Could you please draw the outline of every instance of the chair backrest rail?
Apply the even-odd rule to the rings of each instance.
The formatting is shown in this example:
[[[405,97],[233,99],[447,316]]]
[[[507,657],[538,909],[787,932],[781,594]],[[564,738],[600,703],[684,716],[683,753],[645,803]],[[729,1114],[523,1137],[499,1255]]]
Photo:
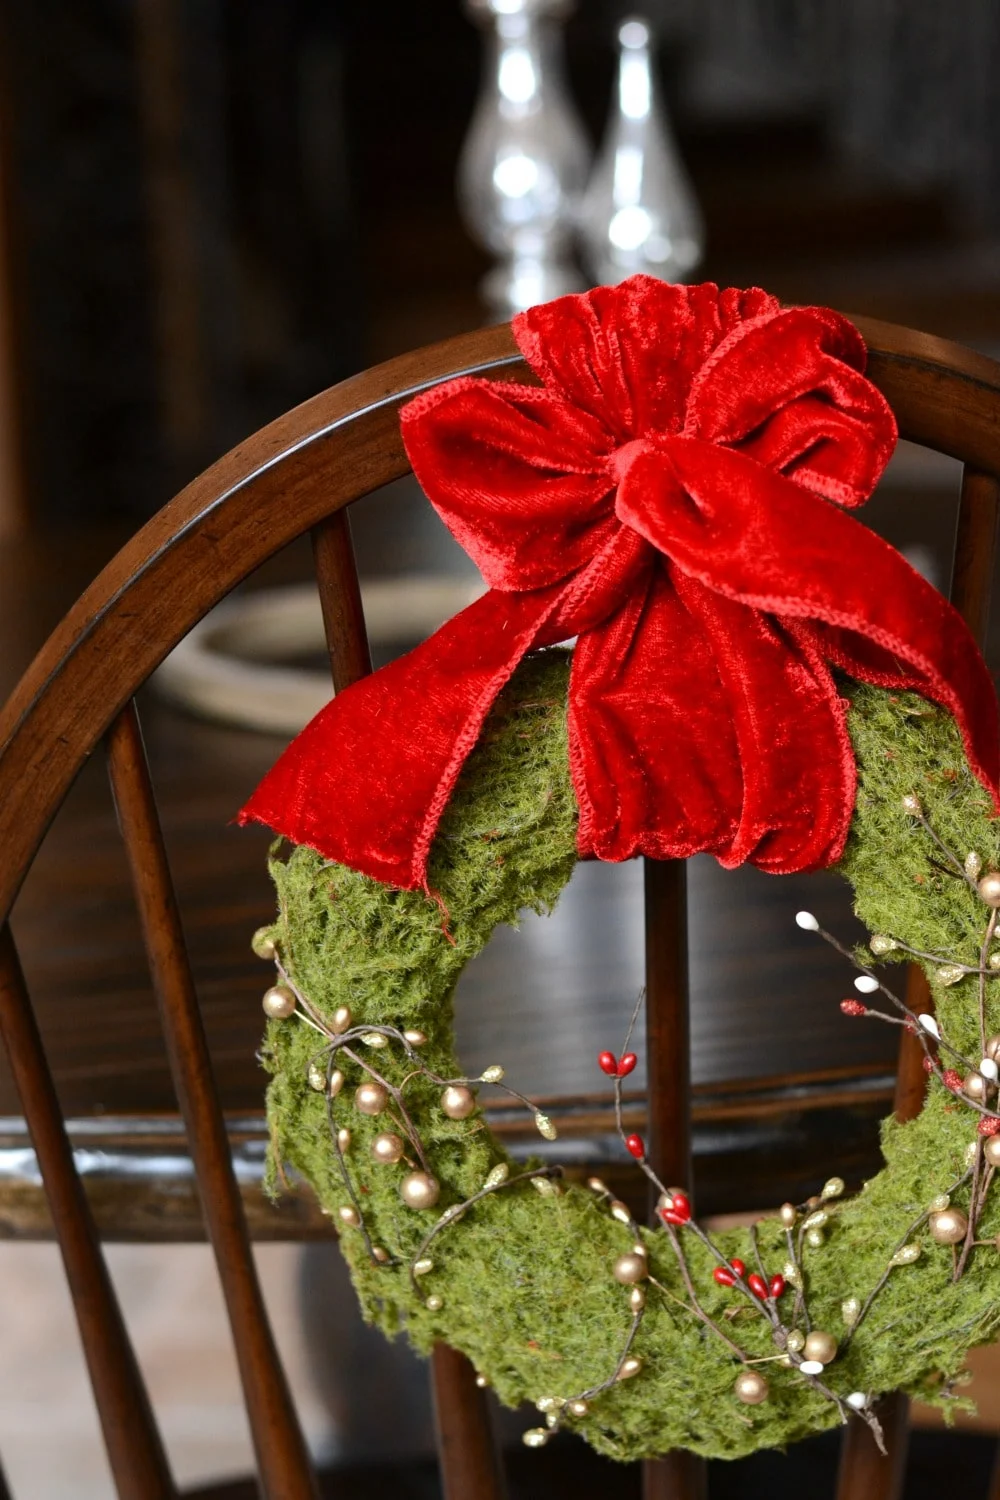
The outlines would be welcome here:
[[[106,738],[109,772],[173,1078],[197,1178],[201,1204],[226,1303],[265,1500],[315,1500],[317,1490],[308,1455],[273,1338],[254,1263],[190,965],[134,702],[130,702],[115,720]]]
[[[111,1469],[120,1500],[176,1500],[177,1494],[158,1429],[99,1243],[70,1145],[48,1063],[9,924],[0,927],[0,1028],[46,1190],[82,1342]]]

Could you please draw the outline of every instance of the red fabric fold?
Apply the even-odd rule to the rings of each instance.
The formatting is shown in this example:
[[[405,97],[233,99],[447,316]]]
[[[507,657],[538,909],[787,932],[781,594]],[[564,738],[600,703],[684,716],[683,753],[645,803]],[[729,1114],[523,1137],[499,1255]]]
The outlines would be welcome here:
[[[426,886],[428,855],[441,814],[495,697],[526,652],[576,635],[567,709],[571,771],[580,810],[578,852],[604,859],[711,852],[729,867],[747,860],[776,873],[820,867],[840,857],[853,811],[856,769],[831,665],[886,687],[914,687],[955,715],[972,768],[1000,807],[1000,732],[995,695],[982,658],[959,615],[891,548],[846,512],[867,499],[896,443],[893,414],[864,374],[865,346],[852,324],[827,308],[783,309],[763,291],[674,286],[637,276],[624,284],[530,309],[512,326],[542,388],[457,379],[418,398],[402,412],[402,432],[415,473],[442,518],[480,567],[491,591],[414,651],[338,696],[289,747],[241,813],[380,880],[406,887]]]

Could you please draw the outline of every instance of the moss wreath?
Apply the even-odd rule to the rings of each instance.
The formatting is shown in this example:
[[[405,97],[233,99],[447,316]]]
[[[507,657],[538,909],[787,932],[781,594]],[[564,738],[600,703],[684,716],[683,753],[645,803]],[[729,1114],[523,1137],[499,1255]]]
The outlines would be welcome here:
[[[501,1066],[465,1079],[454,1054],[451,999],[460,972],[500,923],[516,923],[520,910],[550,911],[576,862],[577,809],[568,764],[566,714],[569,654],[552,649],[527,657],[496,704],[445,813],[431,855],[431,884],[450,914],[421,892],[393,889],[302,846],[270,861],[280,905],[276,922],[255,935],[255,952],[277,964],[277,982],[265,997],[271,1190],[279,1190],[287,1163],[308,1180],[338,1227],[366,1318],[426,1351],[440,1339],[463,1351],[506,1405],[532,1401],[543,1417],[523,1437],[536,1447],[564,1425],[621,1461],[677,1449],[728,1458],[791,1442],[857,1415],[878,1432],[875,1398],[897,1388],[950,1409],[966,1350],[996,1336],[999,1209],[990,1185],[1000,1160],[996,1091],[1000,1041],[1000,944],[993,948],[1000,894],[1000,830],[988,795],[970,770],[952,716],[915,695],[843,682],[860,779],[850,838],[838,868],[853,887],[856,911],[873,936],[853,956],[857,997],[841,1008],[912,1029],[923,1043],[930,1093],[918,1119],[883,1124],[884,1169],[851,1198],[834,1177],[806,1205],[784,1205],[776,1216],[710,1236],[693,1219],[683,1190],[661,1183],[660,1224],[646,1229],[596,1179],[586,1188],[561,1183],[558,1167],[513,1161],[486,1128],[476,1088],[503,1087]],[[915,959],[927,970],[938,1017],[917,1018],[872,969],[877,964]],[[632,1058],[601,1055],[618,1097]],[[642,1159],[642,1140],[623,1135],[623,1145]],[[535,1111],[541,1135],[555,1137],[550,1121]],[[798,913],[799,926],[819,931],[810,913]]]

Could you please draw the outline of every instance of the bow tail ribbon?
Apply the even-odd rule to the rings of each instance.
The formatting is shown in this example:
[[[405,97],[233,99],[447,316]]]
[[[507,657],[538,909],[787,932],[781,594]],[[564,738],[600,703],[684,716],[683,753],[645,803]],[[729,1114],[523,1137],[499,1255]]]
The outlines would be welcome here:
[[[487,593],[450,620],[416,649],[342,691],[319,713],[285,751],[239,814],[238,822],[259,821],[341,863],[362,870],[385,883],[406,888],[425,887],[427,861],[436,829],[463,765],[476,742],[490,708],[523,656],[545,637],[545,626],[558,609],[562,589],[551,588],[523,594]]]

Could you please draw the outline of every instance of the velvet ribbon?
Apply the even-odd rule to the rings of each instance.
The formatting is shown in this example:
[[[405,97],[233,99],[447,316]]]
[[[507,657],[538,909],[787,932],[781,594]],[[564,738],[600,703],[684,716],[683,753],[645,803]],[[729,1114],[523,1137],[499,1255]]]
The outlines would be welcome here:
[[[848,513],[868,498],[897,441],[892,410],[864,375],[866,348],[854,325],[828,308],[783,308],[764,291],[676,286],[638,275],[622,284],[535,307],[513,320],[515,338],[541,387],[459,378],[426,392],[402,410],[402,432],[414,472],[432,503],[483,573],[489,591],[414,650],[338,695],[287,749],[241,813],[383,882],[409,888],[426,887],[428,855],[441,815],[493,702],[526,652],[576,637],[568,704],[569,764],[580,809],[578,853],[615,862],[641,853],[667,859],[709,850],[727,868],[745,861],[779,874],[835,863],[843,849],[854,805],[856,774],[845,713],[829,666],[888,688],[914,688],[955,715],[973,771],[998,801],[1000,738],[995,693],[982,657],[960,615],[899,554]]]

